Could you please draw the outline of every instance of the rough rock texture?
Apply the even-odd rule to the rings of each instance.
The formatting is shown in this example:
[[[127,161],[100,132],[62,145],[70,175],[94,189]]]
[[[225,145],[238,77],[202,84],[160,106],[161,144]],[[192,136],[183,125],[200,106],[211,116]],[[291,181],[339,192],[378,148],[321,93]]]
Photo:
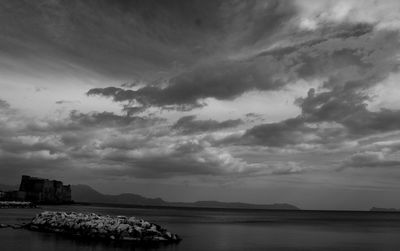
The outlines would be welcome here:
[[[10,201],[0,201],[0,208],[35,208],[36,206],[36,205],[30,202],[11,201]]]
[[[52,212],[46,211],[37,215],[32,219],[31,223],[27,225],[28,229],[39,231],[61,233],[92,238],[132,241],[143,242],[179,242],[181,239],[175,234],[170,233],[165,229],[155,224],[133,217],[119,216],[115,217],[98,215],[93,213],[88,214],[80,213]]]

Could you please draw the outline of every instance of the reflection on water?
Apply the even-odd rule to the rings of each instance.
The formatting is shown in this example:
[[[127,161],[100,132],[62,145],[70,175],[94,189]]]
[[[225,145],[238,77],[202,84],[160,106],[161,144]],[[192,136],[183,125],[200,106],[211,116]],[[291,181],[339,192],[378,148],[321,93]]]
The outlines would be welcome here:
[[[55,250],[63,251],[82,250],[102,251],[107,250],[140,250],[175,251],[208,250],[216,250],[220,251],[233,250],[364,250],[368,251],[377,250],[400,250],[400,214],[394,213],[360,212],[279,211],[266,211],[253,210],[242,211],[220,210],[156,209],[130,208],[107,208],[95,207],[71,206],[69,207],[51,207],[45,209],[56,210],[96,212],[101,214],[120,215],[134,215],[164,226],[171,231],[180,234],[184,240],[179,244],[144,246],[135,246],[130,243],[117,243],[109,241],[94,241],[47,233],[32,232],[24,230],[0,229],[1,250],[28,250],[32,251]],[[0,223],[27,222],[39,209],[8,209],[0,211]]]
[[[0,229],[1,243],[0,250],[53,250],[61,251],[82,250],[102,251],[109,250],[150,250],[148,251],[157,250],[176,250],[175,247],[178,244],[155,244],[143,246],[138,246],[138,244],[133,245],[128,242],[123,242],[119,243],[110,241],[105,241],[91,240],[80,238],[75,238],[68,236],[49,233],[34,232],[25,230],[8,230]]]

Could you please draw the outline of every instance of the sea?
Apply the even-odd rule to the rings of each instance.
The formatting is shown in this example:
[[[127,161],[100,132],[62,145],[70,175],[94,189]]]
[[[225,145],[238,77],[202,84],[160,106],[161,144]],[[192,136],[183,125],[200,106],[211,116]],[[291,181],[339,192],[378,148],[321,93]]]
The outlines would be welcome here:
[[[50,233],[33,232],[25,229],[14,229],[8,228],[0,229],[0,251],[14,250],[27,251],[49,251],[53,250],[62,251],[105,251],[109,250],[120,251],[125,250],[192,251],[196,250],[200,251],[214,250],[219,251],[252,250],[292,251],[307,250],[349,251],[360,250],[365,251],[400,250],[400,213],[392,212],[318,211],[280,211],[258,210],[209,209],[197,208],[153,208],[133,207],[127,208],[81,205],[72,205],[68,206],[45,206],[35,209],[0,209],[0,223],[9,224],[28,222],[36,214],[44,210],[61,211],[92,212],[104,215],[118,215],[135,216],[160,225],[181,236],[183,240],[178,244],[143,246],[134,245],[130,243],[115,243],[108,241],[88,240]]]

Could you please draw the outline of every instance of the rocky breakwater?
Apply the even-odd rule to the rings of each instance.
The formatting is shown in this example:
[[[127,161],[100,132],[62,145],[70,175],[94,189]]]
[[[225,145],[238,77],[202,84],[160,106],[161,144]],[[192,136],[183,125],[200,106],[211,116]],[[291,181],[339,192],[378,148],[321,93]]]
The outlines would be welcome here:
[[[28,229],[38,231],[59,233],[90,238],[120,241],[145,242],[154,242],[175,243],[181,240],[179,236],[170,232],[158,225],[134,217],[118,216],[115,217],[98,215],[93,213],[88,214],[80,213],[52,212],[46,211],[37,215],[27,226]]]

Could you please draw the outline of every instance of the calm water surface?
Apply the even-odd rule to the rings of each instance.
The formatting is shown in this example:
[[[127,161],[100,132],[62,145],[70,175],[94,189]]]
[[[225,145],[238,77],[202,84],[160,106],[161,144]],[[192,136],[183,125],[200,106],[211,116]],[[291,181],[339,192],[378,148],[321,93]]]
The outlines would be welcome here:
[[[40,209],[0,209],[0,223],[16,223],[27,222],[38,212],[46,210],[93,212],[103,214],[137,216],[146,220],[162,225],[172,232],[179,234],[184,239],[180,244],[148,247],[135,247],[128,244],[118,244],[107,242],[90,241],[72,238],[49,233],[41,233],[24,230],[0,229],[0,251],[19,250],[45,251],[54,250],[61,251],[88,250],[95,251],[118,250],[140,250],[177,251],[210,250],[224,251],[231,250],[347,250],[400,250],[400,213],[354,212],[286,211],[234,210],[169,209],[120,208],[106,207],[72,206],[65,206],[61,207],[44,207]]]

